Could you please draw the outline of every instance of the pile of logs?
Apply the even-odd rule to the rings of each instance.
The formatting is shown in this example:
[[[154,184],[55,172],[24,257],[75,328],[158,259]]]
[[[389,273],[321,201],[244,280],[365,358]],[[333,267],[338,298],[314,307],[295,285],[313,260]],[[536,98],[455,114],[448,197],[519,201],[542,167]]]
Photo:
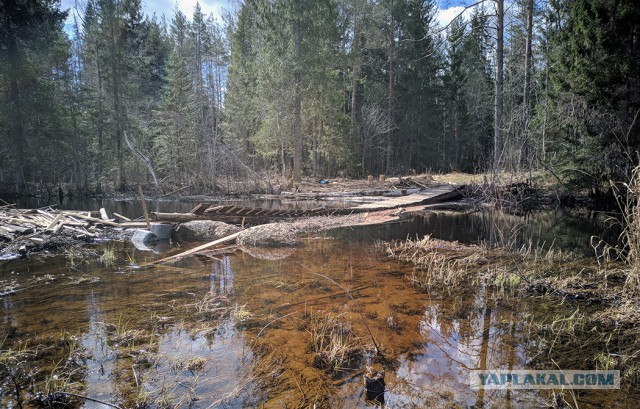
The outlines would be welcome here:
[[[27,239],[39,244],[45,240],[44,236],[49,236],[64,232],[70,233],[79,238],[94,238],[104,226],[126,228],[133,228],[146,227],[145,223],[135,222],[116,213],[111,219],[103,208],[98,212],[87,212],[60,210],[49,208],[26,210],[16,209],[11,206],[0,206],[0,243],[13,241],[17,239]]]

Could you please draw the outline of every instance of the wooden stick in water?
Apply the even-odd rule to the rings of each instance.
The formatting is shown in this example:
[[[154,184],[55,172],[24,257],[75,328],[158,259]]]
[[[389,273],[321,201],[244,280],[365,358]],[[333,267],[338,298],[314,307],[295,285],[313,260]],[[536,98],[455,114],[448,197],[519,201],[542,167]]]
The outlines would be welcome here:
[[[142,207],[145,219],[147,225],[147,229],[150,229],[150,223],[148,211],[146,202],[144,196],[142,187],[139,184],[139,192],[141,200]]]
[[[230,241],[235,240],[241,232],[238,232],[233,234],[211,242],[202,245],[178,254],[161,259],[145,263],[140,265],[142,267],[155,264],[162,263],[175,260],[191,254],[193,254],[208,248]]]

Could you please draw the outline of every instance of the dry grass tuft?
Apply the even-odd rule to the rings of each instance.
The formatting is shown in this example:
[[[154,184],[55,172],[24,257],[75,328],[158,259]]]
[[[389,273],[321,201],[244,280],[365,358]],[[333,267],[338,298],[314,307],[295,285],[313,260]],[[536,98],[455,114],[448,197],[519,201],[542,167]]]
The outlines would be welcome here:
[[[202,298],[193,303],[184,304],[182,307],[188,315],[194,315],[199,320],[212,320],[217,319],[228,314],[234,307],[229,304],[229,299],[225,296],[216,294],[213,292],[207,292]]]
[[[622,221],[612,218],[608,220],[614,224],[620,224],[622,228],[620,239],[622,246],[614,246],[599,240],[592,240],[592,245],[598,252],[598,261],[605,274],[611,265],[611,258],[623,260],[626,266],[625,271],[626,278],[624,286],[625,295],[630,298],[640,295],[640,165],[633,170],[628,183],[619,183],[611,182],[611,186],[614,191],[617,202],[622,214]]]
[[[425,236],[422,240],[410,240],[392,243],[387,246],[387,252],[390,257],[415,264],[416,268],[412,274],[411,280],[416,286],[426,288],[436,285],[448,286],[454,286],[467,280],[470,272],[489,262],[486,257],[486,250],[478,246],[468,245],[462,245],[456,242],[449,242]]]
[[[328,313],[321,317],[311,317],[311,322],[308,330],[311,336],[311,349],[315,353],[313,365],[318,368],[325,369],[335,372],[351,367],[361,359],[363,350],[360,340],[353,331],[351,324],[344,321],[344,313],[339,315]]]

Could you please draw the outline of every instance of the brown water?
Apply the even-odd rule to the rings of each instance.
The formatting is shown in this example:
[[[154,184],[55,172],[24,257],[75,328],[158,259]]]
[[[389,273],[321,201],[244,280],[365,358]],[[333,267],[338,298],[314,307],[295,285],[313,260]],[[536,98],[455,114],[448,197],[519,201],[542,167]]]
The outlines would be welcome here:
[[[34,261],[0,262],[0,279],[6,292],[0,296],[2,351],[25,345],[33,353],[11,367],[14,378],[23,381],[22,394],[24,400],[37,391],[48,393],[63,390],[129,407],[313,407],[368,407],[363,388],[363,369],[368,363],[386,371],[385,404],[389,407],[545,407],[554,401],[549,394],[532,391],[474,391],[468,385],[469,369],[521,369],[544,354],[549,344],[533,332],[531,323],[544,316],[573,311],[576,307],[551,297],[522,299],[484,286],[464,287],[453,292],[438,290],[423,293],[408,285],[412,267],[387,258],[381,248],[371,243],[372,236],[400,236],[407,225],[360,229],[346,229],[307,239],[299,249],[263,249],[250,254],[238,251],[189,257],[173,265],[133,271],[126,266],[166,256],[137,250],[127,242],[97,246],[94,258],[60,257]],[[581,407],[639,407],[639,393],[624,389],[607,393],[579,393],[575,398]],[[8,376],[0,385],[0,407],[17,407],[14,385]],[[333,368],[321,364],[337,341],[344,342],[347,359]],[[323,328],[333,331],[333,343],[314,347],[312,339]],[[105,267],[96,260],[106,250],[113,250],[117,257],[115,266]],[[76,400],[66,404],[71,407],[104,408],[99,402]],[[575,340],[575,349],[585,344],[582,340]],[[384,356],[377,356],[376,343]]]

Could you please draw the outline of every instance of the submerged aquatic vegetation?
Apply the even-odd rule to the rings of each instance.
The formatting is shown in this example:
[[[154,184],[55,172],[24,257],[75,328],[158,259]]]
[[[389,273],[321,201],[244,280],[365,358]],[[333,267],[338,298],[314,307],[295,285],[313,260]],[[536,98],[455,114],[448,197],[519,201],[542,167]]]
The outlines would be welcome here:
[[[88,354],[80,344],[78,337],[65,333],[59,338],[34,338],[34,347],[30,347],[25,343],[18,343],[17,347],[6,347],[8,340],[6,336],[0,343],[0,399],[0,404],[9,407],[22,407],[23,402],[28,402],[36,407],[78,407],[84,397],[76,394],[83,389],[83,380],[86,376],[86,369],[85,364]]]
[[[86,255],[81,249],[77,249],[73,247],[69,247],[65,252],[66,258],[68,263],[71,268],[77,268],[81,264],[86,263]]]
[[[105,326],[107,337],[107,343],[112,346],[117,347],[132,347],[146,343],[152,338],[152,334],[148,331],[144,329],[134,327],[131,318],[126,318],[121,314],[115,323],[106,323]]]
[[[236,320],[237,324],[239,325],[247,321],[253,317],[253,315],[249,310],[246,304],[242,305],[236,305],[232,311],[231,313],[232,317]]]
[[[522,280],[521,276],[510,272],[504,271],[500,271],[496,276],[494,280],[493,285],[499,289],[499,291],[503,293],[508,291],[513,292],[515,288],[519,286]]]
[[[188,316],[189,315],[194,314],[197,319],[204,320],[210,320],[217,319],[228,314],[234,307],[229,305],[229,300],[227,296],[217,294],[210,291],[205,294],[201,299],[199,299],[194,303],[185,304],[182,308]]]
[[[354,365],[362,358],[363,350],[360,339],[355,334],[350,323],[344,322],[345,314],[337,314],[327,313],[319,317],[313,315],[310,319],[310,323],[308,331],[310,335],[310,346],[315,355],[314,356],[313,365],[318,368],[331,370],[335,372],[346,369]]]
[[[26,343],[20,344],[17,348],[6,346],[7,342],[6,335],[0,342],[0,380],[0,391],[6,388],[8,391],[12,389],[17,400],[19,408],[21,406],[22,396],[22,389],[26,388],[30,378],[28,371],[28,359],[36,354],[28,348]]]

